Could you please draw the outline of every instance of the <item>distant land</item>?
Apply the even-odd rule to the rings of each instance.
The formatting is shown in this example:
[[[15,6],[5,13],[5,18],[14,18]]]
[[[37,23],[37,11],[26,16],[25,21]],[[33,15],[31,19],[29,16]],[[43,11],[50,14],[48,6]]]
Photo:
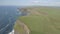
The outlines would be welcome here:
[[[60,7],[49,7],[43,6],[45,7],[41,6],[43,7],[40,6],[36,7],[37,6],[33,7],[34,6],[30,7],[26,7],[20,8],[19,9],[23,14],[24,15],[20,17],[19,20],[20,21],[27,25],[27,26],[30,30],[30,34],[60,34]],[[21,27],[20,28],[18,23],[17,22],[18,26],[16,27],[19,31],[19,32],[24,31],[20,29]],[[21,30],[22,31],[20,31],[20,30]]]

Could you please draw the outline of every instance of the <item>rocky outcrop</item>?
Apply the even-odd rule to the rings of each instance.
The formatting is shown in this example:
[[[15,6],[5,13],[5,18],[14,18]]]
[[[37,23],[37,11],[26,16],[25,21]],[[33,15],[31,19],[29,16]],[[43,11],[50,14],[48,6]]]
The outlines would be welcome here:
[[[22,16],[26,16],[30,15],[30,10],[29,10],[25,8],[20,8],[19,11],[20,11]]]

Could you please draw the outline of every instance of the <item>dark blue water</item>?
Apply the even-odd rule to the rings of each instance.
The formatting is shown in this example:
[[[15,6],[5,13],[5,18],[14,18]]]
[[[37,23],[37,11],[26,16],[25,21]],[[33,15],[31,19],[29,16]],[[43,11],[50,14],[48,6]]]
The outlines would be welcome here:
[[[8,34],[11,30],[12,32],[13,27],[15,23],[15,22],[20,15],[21,14],[17,14],[19,13],[17,10],[18,7],[16,6],[0,6],[0,34]]]

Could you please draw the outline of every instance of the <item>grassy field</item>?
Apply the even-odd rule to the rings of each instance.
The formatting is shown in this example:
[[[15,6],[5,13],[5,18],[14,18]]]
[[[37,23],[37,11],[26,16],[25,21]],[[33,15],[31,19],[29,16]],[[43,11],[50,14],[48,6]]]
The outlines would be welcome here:
[[[18,23],[17,22],[14,28],[17,33],[23,34],[23,30],[24,31]]]
[[[31,10],[31,14],[28,16],[22,16],[18,19],[21,19],[19,20],[25,23],[29,28],[31,32],[30,34],[60,34],[60,8],[48,8],[44,7],[41,7],[37,8],[27,8]],[[17,26],[16,25],[16,29],[17,27],[20,31],[19,26]]]

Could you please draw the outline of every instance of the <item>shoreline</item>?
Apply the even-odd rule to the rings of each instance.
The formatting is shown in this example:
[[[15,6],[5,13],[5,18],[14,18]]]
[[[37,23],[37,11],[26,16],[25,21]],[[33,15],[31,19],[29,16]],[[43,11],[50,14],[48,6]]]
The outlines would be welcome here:
[[[29,34],[30,32],[30,30],[27,26],[27,25],[22,22],[18,20],[15,22],[19,24],[16,25],[22,26],[20,27],[24,30],[23,34]]]

